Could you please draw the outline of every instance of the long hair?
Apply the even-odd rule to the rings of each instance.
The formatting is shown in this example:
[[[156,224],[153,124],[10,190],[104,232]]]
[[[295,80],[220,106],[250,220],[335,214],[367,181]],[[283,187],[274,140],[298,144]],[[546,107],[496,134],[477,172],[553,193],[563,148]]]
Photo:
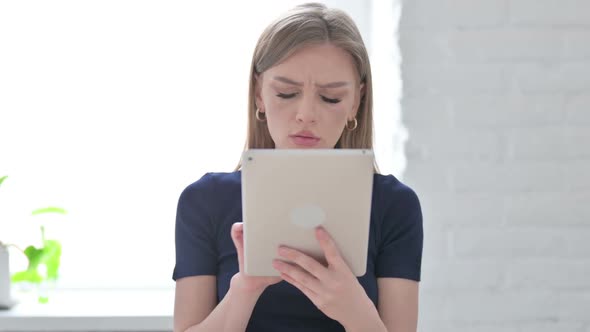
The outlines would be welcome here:
[[[352,56],[358,75],[358,84],[364,83],[364,94],[360,96],[360,100],[357,116],[358,125],[356,129],[352,131],[344,129],[334,148],[359,149],[373,149],[372,82],[369,57],[360,33],[350,16],[341,10],[329,8],[322,4],[316,3],[309,3],[297,6],[285,13],[269,25],[262,33],[255,48],[251,64],[249,89],[247,138],[244,149],[271,149],[275,147],[266,122],[257,121],[255,100],[256,86],[256,76],[279,63],[301,48],[311,44],[331,43],[347,52]],[[236,169],[241,169],[241,160]],[[377,164],[374,171],[378,172]]]

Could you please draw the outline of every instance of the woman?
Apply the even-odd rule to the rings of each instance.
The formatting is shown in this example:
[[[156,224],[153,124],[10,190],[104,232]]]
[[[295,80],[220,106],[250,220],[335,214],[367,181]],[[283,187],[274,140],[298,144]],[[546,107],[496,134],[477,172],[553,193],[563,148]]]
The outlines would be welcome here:
[[[180,331],[416,331],[422,246],[422,217],[419,201],[414,192],[391,175],[385,176],[376,173],[374,177],[367,273],[357,279],[343,260],[329,234],[319,227],[316,235],[328,261],[327,267],[293,249],[280,250],[278,254],[295,262],[291,265],[276,261],[274,267],[281,272],[281,277],[251,277],[243,274],[243,230],[241,221],[241,175],[239,169],[232,173],[209,173],[185,189],[179,199],[176,224],[176,264],[173,277],[176,282],[174,329]],[[372,105],[371,74],[367,52],[357,28],[349,16],[339,10],[329,9],[320,4],[307,4],[296,7],[275,21],[262,33],[254,53],[251,69],[247,148],[372,148]]]

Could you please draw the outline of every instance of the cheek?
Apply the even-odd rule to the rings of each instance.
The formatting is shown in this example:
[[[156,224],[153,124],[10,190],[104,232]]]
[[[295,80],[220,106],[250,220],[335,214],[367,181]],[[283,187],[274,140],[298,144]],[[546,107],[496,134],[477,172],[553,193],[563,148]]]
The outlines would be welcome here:
[[[340,103],[334,104],[323,103],[323,108],[330,116],[332,120],[340,120],[345,121],[350,114],[353,107],[353,101],[348,96],[343,99]]]
[[[269,120],[269,124],[271,124],[276,127],[283,127],[287,126],[287,123],[293,119],[294,119],[297,111],[297,104],[291,100],[285,100],[272,96],[268,97],[264,98],[264,102],[267,119]]]
[[[285,100],[277,97],[274,93],[268,89],[263,91],[262,96],[262,100],[266,111],[270,113],[279,113],[283,110],[289,107],[290,103],[290,100]]]
[[[332,127],[339,127],[344,125],[346,121],[347,117],[346,107],[333,107],[333,108],[324,112],[327,125],[328,123]]]
[[[288,120],[292,116],[291,107],[290,105],[285,105],[285,103],[279,100],[271,100],[265,104],[266,106],[267,118],[274,122],[284,122]]]
[[[270,98],[265,102],[266,112],[266,119],[269,131],[272,137],[276,144],[280,144],[281,138],[288,132],[289,128],[289,123],[291,115],[287,107],[281,101],[274,98]]]

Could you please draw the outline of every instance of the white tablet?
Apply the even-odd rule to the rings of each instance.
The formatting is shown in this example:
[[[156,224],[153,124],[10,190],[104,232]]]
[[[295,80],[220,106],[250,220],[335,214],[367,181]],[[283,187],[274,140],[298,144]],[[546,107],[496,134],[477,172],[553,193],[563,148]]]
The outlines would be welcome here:
[[[281,244],[303,251],[325,264],[323,252],[315,236],[315,227],[322,225],[334,239],[344,259],[356,276],[363,276],[366,271],[374,166],[374,155],[371,150],[359,149],[251,149],[244,152],[242,158],[242,209],[244,228],[244,253],[245,273],[254,276],[276,276],[280,275],[272,266],[273,259],[278,258],[277,249]]]

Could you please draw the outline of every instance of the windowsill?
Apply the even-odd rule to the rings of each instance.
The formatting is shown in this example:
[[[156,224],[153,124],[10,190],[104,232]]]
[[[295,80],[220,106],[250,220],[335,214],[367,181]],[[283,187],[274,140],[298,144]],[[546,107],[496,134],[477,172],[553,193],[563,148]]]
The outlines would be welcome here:
[[[22,298],[11,310],[0,310],[0,331],[46,331],[50,332],[55,331],[171,331],[174,297],[174,290],[57,290],[49,295],[49,303],[39,305],[33,297]]]

